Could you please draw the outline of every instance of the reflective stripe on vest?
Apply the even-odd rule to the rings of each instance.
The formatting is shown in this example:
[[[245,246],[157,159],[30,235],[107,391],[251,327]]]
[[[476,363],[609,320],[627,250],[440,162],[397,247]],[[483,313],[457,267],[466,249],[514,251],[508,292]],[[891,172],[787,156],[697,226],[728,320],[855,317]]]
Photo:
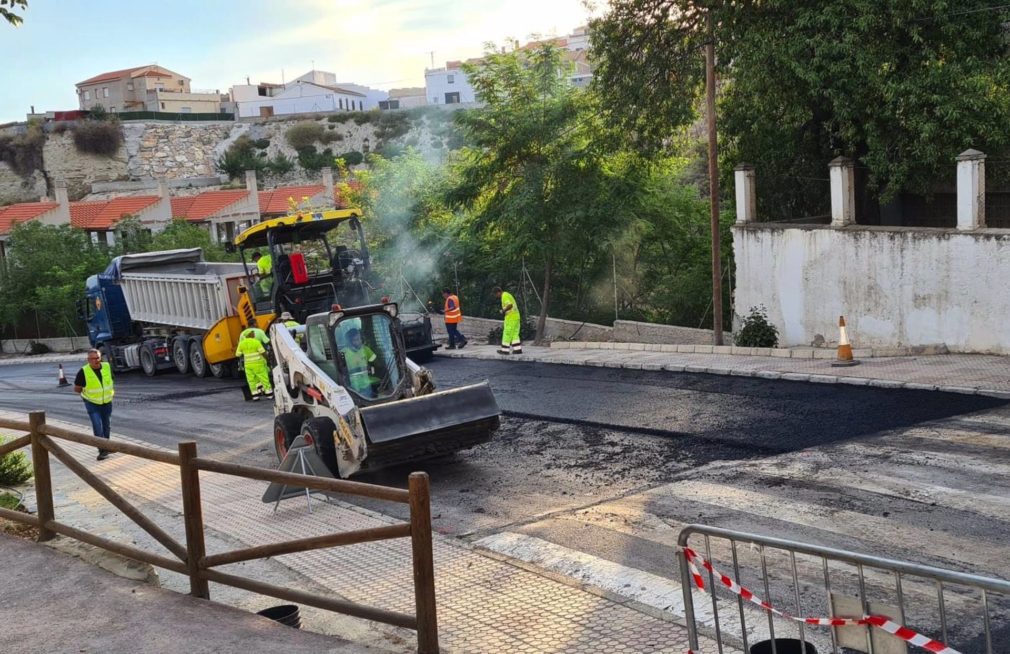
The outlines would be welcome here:
[[[457,323],[461,321],[462,316],[461,309],[458,297],[455,295],[450,295],[446,298],[444,310],[444,318],[446,323]],[[454,306],[456,308],[450,308],[450,301]]]
[[[86,384],[81,393],[83,399],[97,405],[102,405],[111,403],[114,395],[114,384],[112,376],[111,367],[109,363],[103,362],[101,366],[101,380],[98,376],[93,368],[89,365],[84,366],[83,370]]]

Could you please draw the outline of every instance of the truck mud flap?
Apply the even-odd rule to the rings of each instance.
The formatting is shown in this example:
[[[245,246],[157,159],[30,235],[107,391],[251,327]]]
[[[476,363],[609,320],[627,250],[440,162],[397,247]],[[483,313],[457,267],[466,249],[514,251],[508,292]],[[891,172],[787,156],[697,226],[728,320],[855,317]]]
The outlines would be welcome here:
[[[362,409],[361,415],[368,441],[368,453],[361,470],[371,470],[422,459],[443,456],[489,441],[499,425],[501,412],[487,381],[482,383]]]

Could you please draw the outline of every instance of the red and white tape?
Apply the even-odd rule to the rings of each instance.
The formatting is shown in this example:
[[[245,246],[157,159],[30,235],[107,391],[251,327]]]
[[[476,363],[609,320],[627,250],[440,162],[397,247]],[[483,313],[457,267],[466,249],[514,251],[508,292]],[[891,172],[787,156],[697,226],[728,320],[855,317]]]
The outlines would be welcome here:
[[[766,601],[760,599],[749,590],[718,570],[690,547],[679,548],[688,563],[695,585],[701,590],[705,590],[704,578],[698,567],[700,565],[709,572],[733,593],[759,606],[764,610],[789,620],[815,625],[838,627],[843,626],[872,626],[882,629],[906,642],[936,654],[961,654],[960,652],[938,641],[931,639],[892,621],[884,616],[866,615],[861,619],[831,617],[827,618],[797,617],[776,608]],[[689,650],[688,654],[697,654]]]

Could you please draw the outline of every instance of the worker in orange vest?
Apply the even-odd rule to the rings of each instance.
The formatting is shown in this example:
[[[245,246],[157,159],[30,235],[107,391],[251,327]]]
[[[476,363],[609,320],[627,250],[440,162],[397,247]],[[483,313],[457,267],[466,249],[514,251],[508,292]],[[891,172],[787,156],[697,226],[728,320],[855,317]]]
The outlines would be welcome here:
[[[459,331],[458,326],[462,319],[461,305],[457,296],[451,293],[450,288],[442,288],[442,294],[445,299],[444,310],[440,312],[444,315],[445,324],[448,335],[448,342],[447,349],[457,349],[457,342],[459,343],[458,349],[465,347],[468,341]]]

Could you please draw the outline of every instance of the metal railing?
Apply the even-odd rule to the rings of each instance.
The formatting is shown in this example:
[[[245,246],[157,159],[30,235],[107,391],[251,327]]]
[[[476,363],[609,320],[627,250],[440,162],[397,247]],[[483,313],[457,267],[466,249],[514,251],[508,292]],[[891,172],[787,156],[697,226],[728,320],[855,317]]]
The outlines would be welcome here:
[[[40,543],[61,534],[121,555],[188,576],[191,595],[209,600],[209,581],[215,582],[293,602],[416,630],[419,653],[436,654],[439,650],[433,564],[429,481],[427,473],[413,472],[409,477],[408,490],[251,467],[198,457],[196,442],[179,442],[177,454],[120,441],[102,439],[46,424],[44,412],[31,412],[28,424],[0,418],[0,428],[28,433],[0,446],[0,457],[24,447],[31,446],[37,501],[37,516],[0,508],[0,517],[38,528]],[[352,495],[409,504],[411,522],[304,538],[207,555],[206,551],[199,471],[204,471],[282,484],[289,487]],[[406,537],[411,539],[416,614],[412,615],[367,606],[319,594],[295,590],[221,572],[213,568],[238,562],[331,547]],[[58,439],[180,467],[185,543],[176,540],[58,444]],[[50,454],[146,531],[176,558],[171,558],[98,536],[56,521],[49,458]]]
[[[691,570],[683,548],[691,548],[739,585],[750,590],[774,607],[779,607],[800,618],[816,616],[857,618],[879,614],[967,654],[1010,652],[1010,625],[996,623],[1000,619],[1006,620],[1010,603],[1010,582],[1003,580],[794,541],[700,525],[689,525],[680,532],[678,554],[683,590],[685,616],[693,652],[698,652],[700,607],[696,607]],[[713,637],[721,654],[725,645],[748,652],[756,635],[770,640],[771,651],[776,654],[776,630],[816,646],[818,652],[860,651],[875,654],[896,651],[897,638],[879,629],[863,626],[828,627],[827,633],[801,621],[786,620],[747,601],[738,593],[733,600],[736,610],[720,609],[715,590],[723,584],[711,570],[701,573],[710,593],[711,611],[700,618],[708,635]],[[753,572],[742,561],[746,555],[753,561]],[[726,590],[722,596],[734,596]]]

